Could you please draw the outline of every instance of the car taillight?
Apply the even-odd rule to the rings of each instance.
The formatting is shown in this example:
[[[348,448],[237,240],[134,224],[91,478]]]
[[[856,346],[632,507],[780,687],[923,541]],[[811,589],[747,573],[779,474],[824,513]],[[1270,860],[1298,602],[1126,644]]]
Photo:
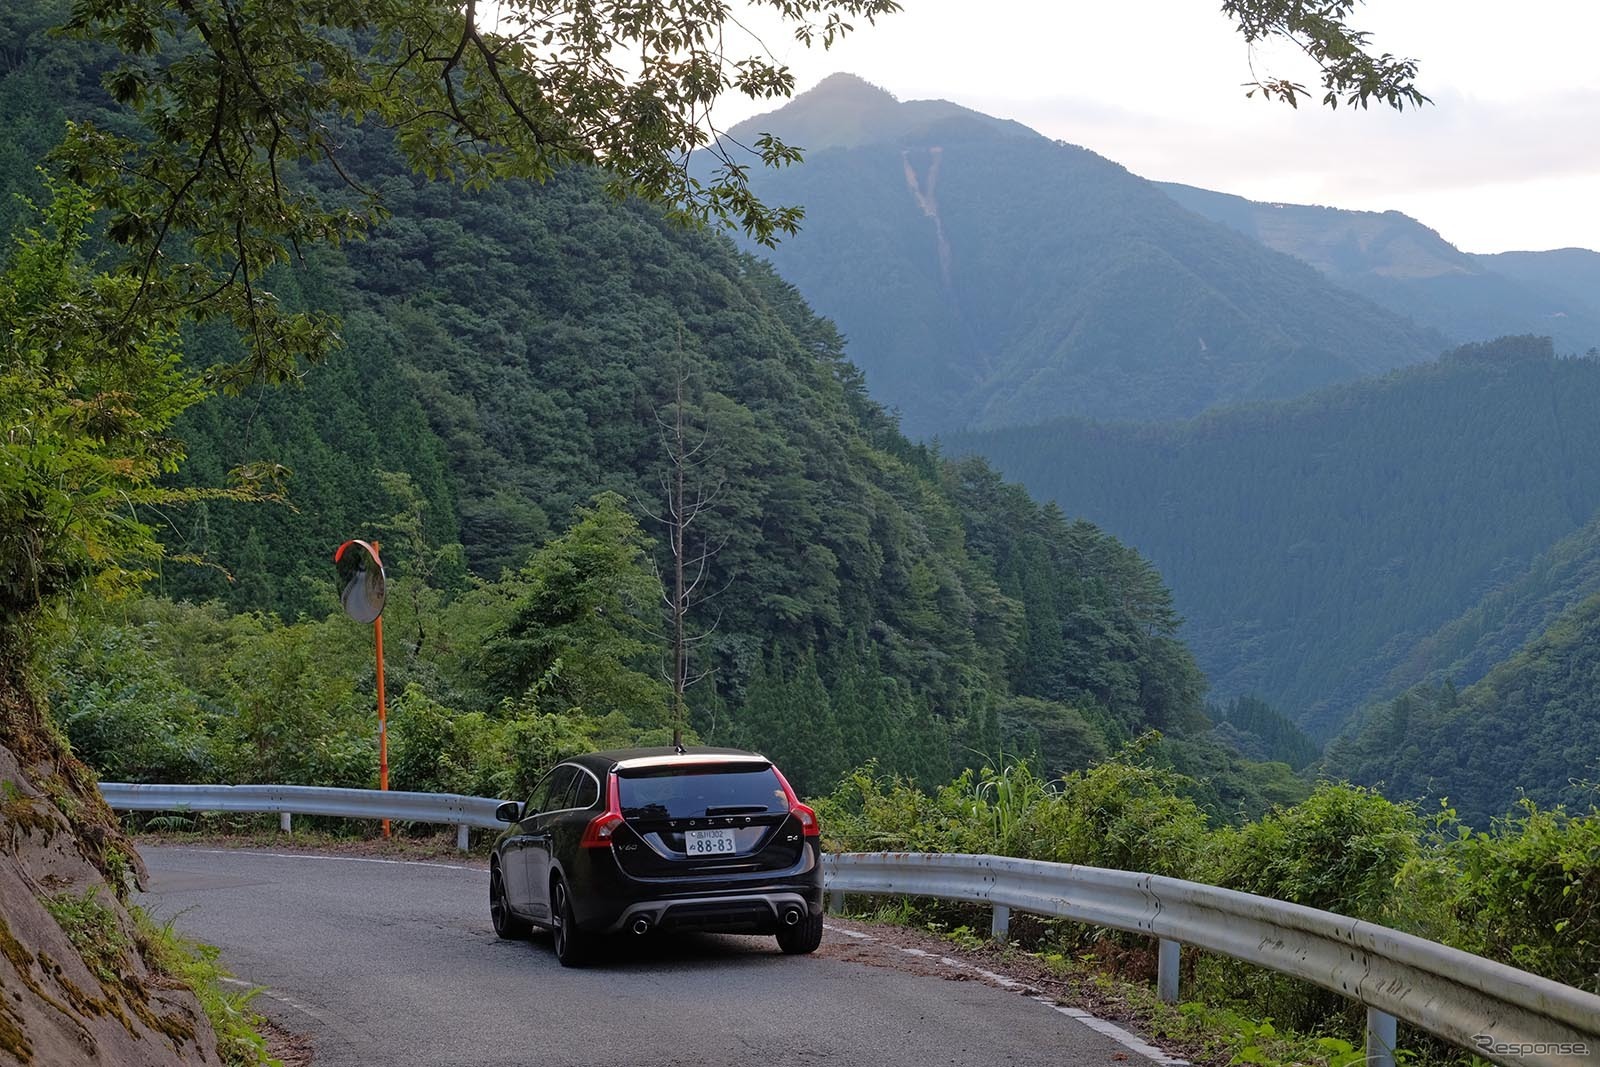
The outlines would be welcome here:
[[[804,837],[820,837],[820,822],[814,810],[799,801],[797,796],[783,774],[774,767],[773,771],[777,776],[783,789],[789,804],[790,814],[802,824]]]
[[[796,802],[791,805],[790,814],[799,820],[803,828],[804,837],[815,837],[820,835],[820,826],[819,821],[813,809],[801,803]]]
[[[624,822],[620,814],[608,811],[597,816],[588,824],[580,841],[580,848],[607,848],[612,846],[614,833]]]
[[[608,848],[612,846],[614,833],[625,823],[620,808],[620,796],[617,775],[613,772],[607,776],[607,809],[592,819],[586,828],[580,842],[580,848]]]

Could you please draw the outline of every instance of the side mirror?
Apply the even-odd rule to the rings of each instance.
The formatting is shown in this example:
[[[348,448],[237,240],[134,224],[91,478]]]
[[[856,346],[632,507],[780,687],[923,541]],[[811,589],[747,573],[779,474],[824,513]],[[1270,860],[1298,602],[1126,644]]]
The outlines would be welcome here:
[[[516,823],[522,816],[522,803],[514,801],[508,801],[499,805],[495,814],[497,820],[507,823]]]

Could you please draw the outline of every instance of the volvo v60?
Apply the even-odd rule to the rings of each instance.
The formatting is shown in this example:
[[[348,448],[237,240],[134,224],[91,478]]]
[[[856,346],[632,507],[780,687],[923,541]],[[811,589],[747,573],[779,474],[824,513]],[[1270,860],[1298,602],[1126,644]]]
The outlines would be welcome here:
[[[821,944],[823,892],[819,824],[814,811],[800,802],[779,769],[761,755],[729,749],[667,749],[599,752],[564,761],[543,777],[526,801],[502,803],[497,815],[510,825],[497,840],[491,860],[490,909],[495,931],[503,938],[520,938],[535,926],[550,929],[558,961],[569,967],[589,957],[598,939],[610,935],[642,936],[658,930],[710,930],[774,934],[785,953],[809,953]]]

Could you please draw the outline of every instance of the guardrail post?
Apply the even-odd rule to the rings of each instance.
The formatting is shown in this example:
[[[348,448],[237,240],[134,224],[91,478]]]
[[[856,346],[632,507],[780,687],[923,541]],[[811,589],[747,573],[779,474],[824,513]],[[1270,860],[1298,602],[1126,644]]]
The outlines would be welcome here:
[[[280,831],[287,834],[292,832],[292,815],[288,812],[281,812],[279,821],[280,827]]]
[[[468,851],[469,847],[469,826],[463,823],[457,825],[456,846],[459,851]]]
[[[991,927],[991,938],[998,942],[1006,942],[1008,937],[1010,910],[1009,906],[1001,904],[994,904],[993,909]]]
[[[1177,1004],[1179,999],[1179,977],[1181,957],[1181,942],[1163,938],[1158,942],[1158,965],[1157,988],[1158,999],[1165,1004]]]
[[[1367,1010],[1366,1037],[1365,1041],[1366,1067],[1395,1067],[1395,1048],[1397,1040],[1397,1021],[1394,1016],[1369,1006]]]
[[[843,912],[844,908],[844,893],[841,891],[833,891],[828,894],[827,901],[827,911],[834,914],[839,914]]]

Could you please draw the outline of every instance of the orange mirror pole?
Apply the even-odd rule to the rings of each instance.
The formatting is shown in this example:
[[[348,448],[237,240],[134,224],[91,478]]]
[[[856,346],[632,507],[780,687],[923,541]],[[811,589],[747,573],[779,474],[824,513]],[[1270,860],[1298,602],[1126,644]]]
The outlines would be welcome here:
[[[378,714],[379,738],[380,790],[388,790],[389,786],[385,680],[382,619],[380,615],[374,622],[376,657],[377,710]],[[391,830],[390,820],[384,819],[382,823],[382,831],[385,839],[389,839]],[[374,558],[382,566],[379,556],[380,542],[374,541],[372,545]]]

